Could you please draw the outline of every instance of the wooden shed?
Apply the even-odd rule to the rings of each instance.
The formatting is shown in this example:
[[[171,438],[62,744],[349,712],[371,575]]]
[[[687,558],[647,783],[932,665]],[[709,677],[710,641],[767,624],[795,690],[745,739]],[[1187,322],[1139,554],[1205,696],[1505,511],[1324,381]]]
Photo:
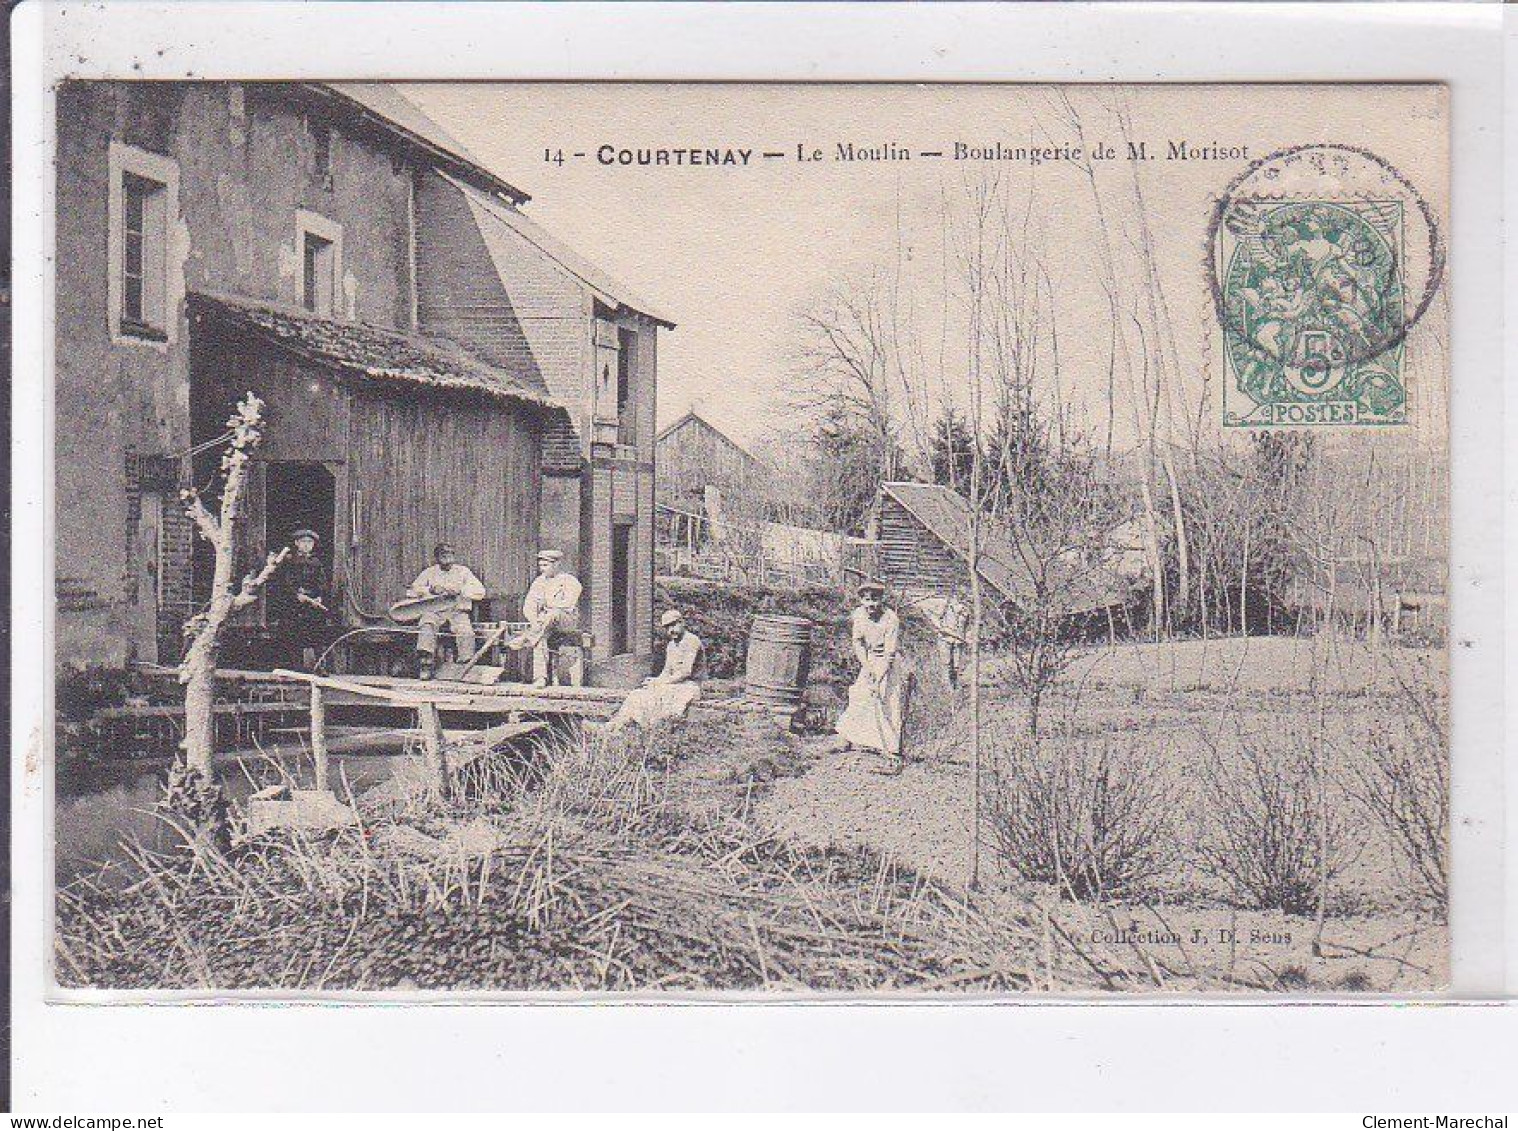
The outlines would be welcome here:
[[[912,482],[889,482],[880,486],[874,519],[881,579],[898,592],[909,597],[943,594],[969,586],[970,502],[946,486]],[[1057,568],[1060,612],[1068,616],[1080,616],[1120,606],[1129,599],[1134,586],[1103,562],[1068,562]],[[1004,602],[1015,606],[1026,600],[1034,584],[1029,569],[1007,526],[988,515],[983,520],[979,571],[983,582]]]
[[[429,562],[434,543],[449,540],[495,598],[518,599],[533,577],[539,524],[542,435],[560,409],[549,396],[518,376],[489,365],[440,340],[223,296],[191,295],[191,416],[194,443],[208,445],[194,466],[197,483],[211,480],[225,419],[236,400],[251,390],[266,401],[266,428],[247,496],[242,544],[249,565],[287,542],[302,525],[315,529],[347,622],[382,613]]]

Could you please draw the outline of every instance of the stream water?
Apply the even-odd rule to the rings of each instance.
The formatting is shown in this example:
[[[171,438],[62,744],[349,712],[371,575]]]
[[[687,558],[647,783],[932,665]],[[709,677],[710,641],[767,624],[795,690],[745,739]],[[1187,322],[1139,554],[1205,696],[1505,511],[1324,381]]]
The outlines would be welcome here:
[[[141,758],[91,762],[65,761],[59,766],[55,798],[55,874],[60,884],[80,875],[117,869],[128,857],[124,846],[135,842],[150,847],[161,847],[172,832],[154,810],[169,763],[169,758]],[[288,776],[301,786],[310,786],[314,768],[303,750],[274,746],[261,751],[230,755],[217,761],[218,775],[231,801],[241,805],[254,791]],[[334,750],[329,761],[330,782],[340,798],[350,789],[356,794],[388,778],[397,760],[406,756],[402,737],[382,737],[355,750]]]

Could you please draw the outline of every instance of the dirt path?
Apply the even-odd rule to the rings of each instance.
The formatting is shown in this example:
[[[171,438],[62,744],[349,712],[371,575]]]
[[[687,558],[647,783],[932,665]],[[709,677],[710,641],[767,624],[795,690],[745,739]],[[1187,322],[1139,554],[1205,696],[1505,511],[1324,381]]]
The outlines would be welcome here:
[[[869,759],[854,753],[825,753],[801,776],[776,781],[755,813],[763,826],[795,843],[817,846],[867,845],[928,876],[959,886],[969,880],[971,806],[969,766],[947,762],[910,763],[899,777],[872,772]]]

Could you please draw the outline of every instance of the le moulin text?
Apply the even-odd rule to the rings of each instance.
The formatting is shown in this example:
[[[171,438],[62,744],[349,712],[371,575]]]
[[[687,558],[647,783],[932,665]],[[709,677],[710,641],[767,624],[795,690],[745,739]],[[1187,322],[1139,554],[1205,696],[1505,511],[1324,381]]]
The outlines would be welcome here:
[[[626,146],[606,142],[589,151],[544,148],[544,162],[557,165],[588,159],[607,167],[719,168],[752,166],[764,162],[869,164],[918,160],[941,160],[1039,165],[1111,160],[1218,161],[1249,160],[1250,146],[1172,139],[1160,142],[1126,140],[1121,143],[1022,145],[1011,145],[999,141],[983,143],[955,141],[941,149],[916,148],[892,141],[868,143],[836,142],[826,146],[805,142],[774,149],[731,146]]]

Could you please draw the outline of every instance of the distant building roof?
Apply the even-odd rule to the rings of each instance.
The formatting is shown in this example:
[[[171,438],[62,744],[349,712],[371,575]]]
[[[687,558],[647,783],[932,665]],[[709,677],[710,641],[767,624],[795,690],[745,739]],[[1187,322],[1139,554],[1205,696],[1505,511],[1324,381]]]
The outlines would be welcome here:
[[[531,244],[567,273],[580,281],[605,305],[614,309],[623,308],[646,316],[668,328],[675,327],[674,321],[546,231],[520,211],[479,191],[476,187],[450,175],[448,179],[460,187],[475,215],[477,224],[493,258],[510,260],[517,250],[502,242],[506,231]]]
[[[380,383],[403,383],[445,390],[464,390],[482,393],[497,399],[557,408],[558,403],[511,373],[476,359],[451,343],[358,322],[342,322],[282,307],[224,295],[197,293],[191,295],[192,310],[200,310],[302,357],[353,378]]]
[[[483,162],[419,107],[395,89],[394,84],[386,83],[331,82],[318,84],[309,84],[308,88],[323,96],[335,96],[353,110],[368,118],[385,131],[397,135],[426,152],[445,170],[486,192],[501,194],[517,204],[526,202],[531,196],[488,169]]]
[[[664,428],[659,431],[656,437],[656,443],[661,442],[685,426],[694,424],[703,427],[749,460],[757,459],[744,446],[692,409],[688,411]]]
[[[946,486],[912,482],[892,482],[881,484],[881,493],[896,501],[941,543],[969,566],[971,508],[968,500]],[[1004,599],[1016,603],[1026,600],[1033,589],[1033,574],[1019,552],[1011,529],[993,515],[982,515],[983,540],[979,556],[979,573]],[[1060,566],[1057,562],[1049,572],[1060,571],[1058,582],[1060,611],[1068,615],[1092,611],[1122,602],[1132,586],[1106,567]]]

